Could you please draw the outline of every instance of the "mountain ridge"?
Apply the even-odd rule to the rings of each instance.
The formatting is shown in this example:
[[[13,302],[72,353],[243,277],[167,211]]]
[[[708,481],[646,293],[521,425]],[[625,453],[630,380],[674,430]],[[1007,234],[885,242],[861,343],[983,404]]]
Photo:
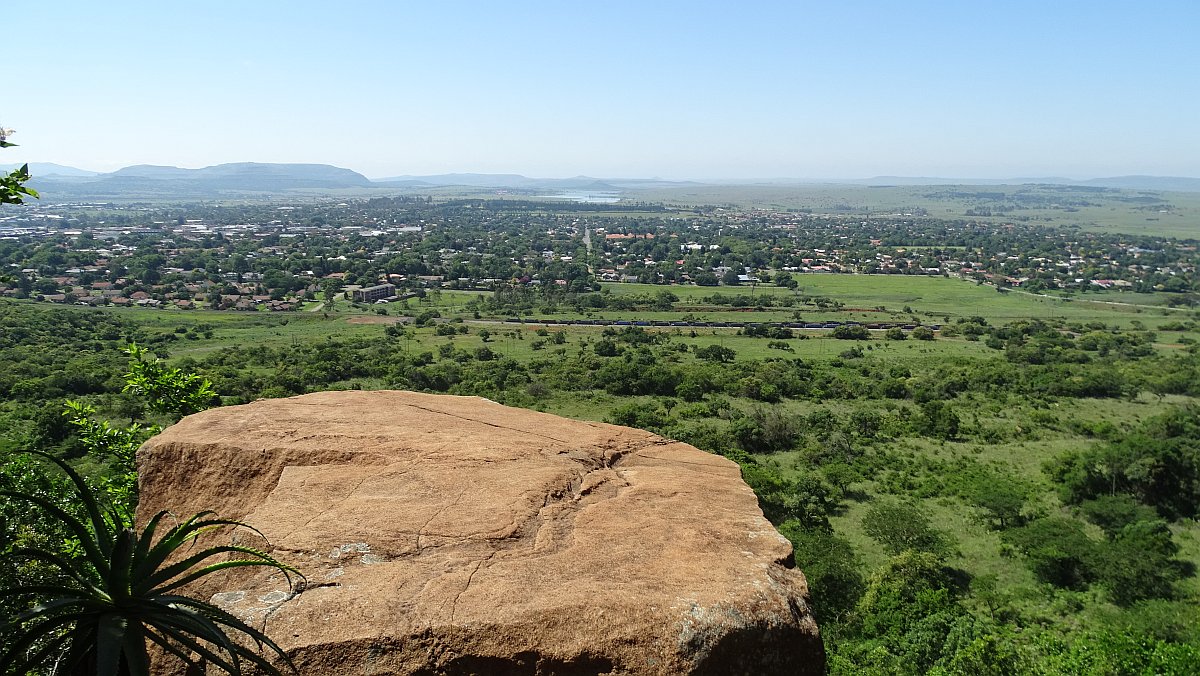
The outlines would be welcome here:
[[[70,166],[47,162],[30,162],[28,164],[31,174],[43,176],[65,176],[88,177],[98,175],[100,172],[81,169]],[[0,163],[0,172],[9,172],[24,166],[24,163]]]
[[[161,165],[134,165],[104,174],[53,163],[29,163],[34,185],[67,197],[198,197],[232,193],[282,193],[298,190],[379,189],[414,189],[456,187],[534,191],[579,191],[616,192],[641,188],[710,185],[858,185],[862,186],[977,185],[1017,185],[1034,184],[1181,192],[1200,192],[1200,178],[1168,176],[1130,175],[1082,179],[1059,177],[1020,177],[997,179],[885,176],[855,179],[808,179],[786,178],[708,180],[699,181],[652,178],[600,178],[583,175],[566,178],[536,178],[518,174],[456,173],[424,175],[401,175],[371,179],[356,171],[327,164],[237,162],[192,169]],[[21,164],[0,164],[0,171],[11,171]]]
[[[284,193],[297,190],[331,190],[373,187],[365,176],[351,170],[322,164],[278,164],[245,162],[223,164],[195,169],[156,165],[135,165],[112,172],[88,176],[74,175],[35,175],[30,184],[44,193],[66,198],[201,198],[250,193]]]

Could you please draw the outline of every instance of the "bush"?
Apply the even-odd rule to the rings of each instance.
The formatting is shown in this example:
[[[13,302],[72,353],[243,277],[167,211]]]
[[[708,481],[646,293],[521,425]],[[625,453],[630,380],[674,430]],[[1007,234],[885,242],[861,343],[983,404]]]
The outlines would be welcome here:
[[[1081,503],[1080,511],[1088,520],[1101,528],[1110,539],[1117,537],[1125,527],[1140,521],[1151,521],[1156,519],[1157,513],[1151,508],[1139,503],[1128,495],[1119,494],[1110,496],[1103,496]]]
[[[827,530],[818,528],[805,528],[799,521],[789,520],[780,525],[779,530],[793,544],[794,556],[797,567],[803,571],[808,581],[813,606],[819,622],[837,622],[855,607],[865,588],[865,583],[857,555],[849,542]]]
[[[736,353],[733,349],[719,345],[711,345],[696,349],[695,356],[700,359],[722,363],[728,363],[734,361]]]
[[[947,440],[955,439],[959,433],[960,420],[950,407],[941,401],[934,400],[926,402],[921,405],[922,416],[919,422],[919,428],[922,434],[932,437]]]
[[[651,408],[638,401],[613,408],[605,418],[605,422],[613,424],[659,432],[667,425],[669,418],[659,407]]]
[[[872,506],[865,514],[862,520],[863,531],[870,537],[878,542],[894,555],[909,551],[921,552],[939,555],[946,553],[949,548],[949,541],[945,535],[932,526],[921,510],[915,505],[903,503],[880,503]]]
[[[1154,507],[1161,516],[1169,519],[1195,517],[1200,514],[1200,411],[1192,406],[1183,406],[1146,421],[1137,429],[1118,441],[1091,447],[1084,451],[1068,454],[1052,462],[1047,469],[1052,478],[1061,486],[1065,501],[1075,503],[1115,493],[1127,493],[1143,503]]]
[[[860,325],[840,325],[833,329],[830,335],[834,338],[838,339],[855,340],[870,340],[870,333],[868,329]]]
[[[1171,598],[1174,594],[1174,583],[1182,577],[1184,570],[1182,563],[1173,558],[1179,550],[1165,521],[1138,521],[1126,526],[1107,544],[1099,548],[1095,564],[1097,577],[1113,602],[1121,606],[1128,606],[1138,601]]]
[[[1073,519],[1054,516],[1039,519],[1019,528],[1011,529],[1001,534],[1004,541],[1016,547],[1025,555],[1030,568],[1038,579],[1055,586],[1070,589],[1082,589],[1095,578],[1095,565],[1098,553],[1096,544],[1086,536],[1081,523]]]
[[[795,519],[804,529],[829,529],[828,517],[836,505],[832,497],[834,492],[819,476],[805,475],[793,480],[786,479],[775,469],[751,460],[740,462],[743,478],[755,493],[764,516],[776,524]]]
[[[728,428],[730,432],[744,450],[751,453],[771,453],[791,449],[796,445],[800,432],[796,420],[777,408],[756,408],[749,414],[733,420]]]

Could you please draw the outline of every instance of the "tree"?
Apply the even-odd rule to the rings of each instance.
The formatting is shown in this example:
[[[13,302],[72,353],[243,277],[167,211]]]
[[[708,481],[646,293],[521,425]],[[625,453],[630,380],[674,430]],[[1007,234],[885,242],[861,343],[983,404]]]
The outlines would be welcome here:
[[[1002,530],[1022,523],[1022,512],[1029,497],[1027,487],[1009,476],[997,473],[987,473],[976,477],[968,486],[967,497],[974,505],[983,511],[989,522],[998,522],[998,528]]]
[[[138,491],[135,458],[137,448],[148,438],[160,430],[157,426],[144,427],[136,422],[127,427],[116,427],[98,418],[94,407],[88,404],[69,400],[63,413],[70,425],[74,426],[82,444],[93,458],[106,460],[113,475],[104,479],[103,486],[114,506],[127,515],[132,515],[137,507]]]
[[[739,461],[743,479],[754,492],[765,517],[776,525],[793,519],[801,529],[829,529],[828,517],[835,507],[831,487],[815,474],[805,474],[793,479],[784,478],[777,469],[757,462],[747,454]]]
[[[1160,515],[1168,519],[1194,517],[1200,513],[1200,421],[1200,412],[1193,405],[1186,405],[1147,420],[1131,433],[1114,442],[1067,454],[1050,465],[1050,472],[1055,481],[1061,485],[1065,501],[1074,503],[1104,495],[1131,494],[1140,502],[1155,507]]]
[[[617,345],[614,341],[605,338],[596,342],[593,347],[593,350],[597,355],[605,357],[615,357],[620,351]]]
[[[1127,525],[1108,543],[1100,548],[1095,566],[1099,583],[1107,589],[1109,596],[1116,605],[1127,606],[1139,601],[1157,598],[1170,598],[1174,593],[1174,583],[1182,577],[1184,568],[1174,557],[1179,550],[1166,523],[1160,520],[1142,521]]]
[[[1084,501],[1080,506],[1080,510],[1087,519],[1101,528],[1109,538],[1116,538],[1126,526],[1141,521],[1154,521],[1157,517],[1157,512],[1152,508],[1141,504],[1127,495],[1120,494],[1109,496],[1101,496],[1092,500]]]
[[[914,505],[903,503],[882,503],[874,505],[867,511],[862,520],[863,530],[867,535],[881,544],[893,555],[908,551],[924,552],[941,555],[949,549],[947,538],[942,533],[932,526],[922,511]]]
[[[250,271],[250,266],[245,256],[238,253],[234,253],[230,257],[228,261],[231,267],[231,270],[237,274],[237,279],[239,283],[243,280],[243,275]]]
[[[335,302],[336,296],[342,285],[339,279],[333,278],[322,280],[321,286],[323,297],[326,304],[329,308],[333,307]]]
[[[794,290],[798,287],[798,283],[790,273],[784,272],[779,272],[774,278],[774,283],[778,286],[788,288]]]
[[[955,620],[966,613],[956,602],[959,590],[952,575],[939,556],[930,553],[907,550],[895,556],[871,576],[864,593],[855,610],[855,614],[863,638],[882,639],[895,654],[905,654],[919,662],[918,669],[906,673],[924,673],[935,659]]]
[[[851,543],[825,529],[817,528],[805,528],[801,522],[790,519],[779,526],[780,532],[792,542],[797,566],[802,569],[809,583],[814,608],[820,622],[836,622],[853,609],[863,592],[865,585],[864,579],[860,571],[861,565]]]
[[[26,197],[40,198],[38,192],[24,185],[31,179],[28,164],[24,164],[22,167],[5,174],[0,174],[0,204],[23,204]],[[0,127],[0,148],[13,147],[17,145],[7,141],[7,136],[13,134],[13,130]]]
[[[1086,536],[1081,522],[1070,518],[1051,516],[1034,521],[1027,525],[1006,531],[1001,535],[1004,541],[1014,546],[1024,554],[1031,569],[1041,581],[1060,587],[1074,589],[1082,588],[1095,577],[1094,566],[1097,554],[1096,544]]]
[[[195,374],[184,372],[177,368],[168,369],[157,360],[148,358],[146,351],[135,343],[131,343],[125,352],[130,356],[129,369],[124,390],[146,398],[151,410],[170,416],[174,421],[211,407],[217,396],[208,380]]]
[[[233,544],[212,546],[193,553],[189,549],[199,536],[220,528],[253,528],[239,521],[223,519],[202,511],[155,537],[167,511],[157,513],[139,534],[128,517],[110,509],[105,512],[82,478],[63,461],[38,453],[67,473],[87,517],[78,518],[42,495],[0,490],[0,495],[40,509],[67,529],[81,551],[78,557],[50,548],[32,546],[12,548],[0,556],[7,567],[22,559],[41,562],[60,574],[42,583],[3,589],[3,595],[34,599],[33,607],[9,619],[0,630],[8,640],[0,657],[1,673],[23,673],[48,666],[54,673],[149,676],[150,668],[147,646],[150,642],[194,668],[202,668],[192,655],[230,674],[241,675],[243,661],[268,674],[281,673],[260,651],[267,648],[295,670],[287,654],[264,633],[214,605],[177,593],[183,586],[220,570],[243,567],[270,567],[285,573],[290,584],[292,572],[304,579],[297,570],[256,549]],[[260,650],[252,650],[229,636],[229,632],[248,636]]]
[[[695,356],[700,359],[723,363],[728,363],[733,361],[736,356],[736,352],[731,348],[725,347],[721,345],[710,345],[696,349]]]
[[[951,407],[944,402],[939,400],[926,401],[921,406],[922,417],[918,422],[919,430],[925,435],[946,440],[951,440],[957,437],[959,430],[960,420]]]
[[[870,340],[870,334],[867,328],[860,325],[839,325],[832,330],[830,336],[837,339],[854,340]]]

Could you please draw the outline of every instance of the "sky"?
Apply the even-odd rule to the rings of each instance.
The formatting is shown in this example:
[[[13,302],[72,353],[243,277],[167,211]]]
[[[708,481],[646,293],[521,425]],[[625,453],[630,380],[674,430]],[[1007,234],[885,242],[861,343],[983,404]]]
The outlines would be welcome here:
[[[1200,176],[1200,3],[1195,0],[985,2],[859,1],[702,2],[579,0],[551,2],[364,1],[108,2],[63,0],[22,4],[6,11],[0,46],[5,73],[0,94],[0,126],[18,130],[0,162],[54,162],[102,172],[137,163],[195,167],[238,161],[327,163],[379,177],[460,172],[515,173],[538,177],[658,177],[670,179],[859,178],[888,175],[993,178],[1058,176],[1080,178],[1133,174]]]

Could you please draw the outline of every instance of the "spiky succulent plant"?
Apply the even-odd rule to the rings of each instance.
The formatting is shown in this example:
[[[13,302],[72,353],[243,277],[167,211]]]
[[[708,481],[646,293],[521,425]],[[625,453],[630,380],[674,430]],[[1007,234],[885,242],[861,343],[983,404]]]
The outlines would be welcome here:
[[[234,544],[210,546],[191,554],[186,551],[201,535],[220,528],[245,528],[259,532],[241,521],[220,518],[210,511],[200,512],[157,535],[169,513],[157,513],[139,533],[118,510],[104,509],[82,478],[67,464],[52,456],[38,453],[61,468],[73,482],[86,518],[80,518],[43,496],[10,491],[0,492],[7,499],[24,501],[60,522],[72,536],[72,553],[41,547],[14,546],[0,555],[0,565],[12,565],[12,560],[36,561],[53,573],[38,583],[0,590],[0,595],[28,597],[32,607],[5,622],[0,632],[5,644],[0,649],[0,673],[14,674],[49,668],[55,673],[106,676],[148,676],[150,671],[148,647],[152,644],[192,665],[208,664],[238,676],[247,664],[267,674],[279,674],[275,658],[295,671],[287,654],[263,632],[210,603],[186,596],[181,588],[212,573],[232,568],[258,566],[276,568],[291,581],[293,573],[303,579],[296,569],[259,550]]]

